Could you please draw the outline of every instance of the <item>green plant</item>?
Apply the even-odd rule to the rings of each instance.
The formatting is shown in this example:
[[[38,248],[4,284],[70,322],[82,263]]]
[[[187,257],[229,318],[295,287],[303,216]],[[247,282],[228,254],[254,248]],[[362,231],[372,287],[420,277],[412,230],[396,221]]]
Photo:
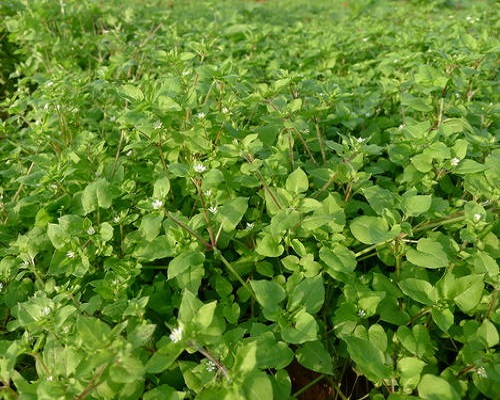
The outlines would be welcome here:
[[[499,382],[498,221],[499,184],[497,46],[493,1],[462,4],[377,1],[335,3],[295,1],[253,2],[148,2],[56,1],[13,1],[0,26],[3,42],[15,48],[20,59],[0,71],[8,89],[0,106],[7,113],[0,126],[0,397],[31,399],[290,399],[324,382],[338,398],[353,398],[355,389],[344,384],[350,370],[365,377],[370,387],[357,397],[401,399],[495,398]],[[297,387],[291,368],[293,359],[317,376],[305,387]]]

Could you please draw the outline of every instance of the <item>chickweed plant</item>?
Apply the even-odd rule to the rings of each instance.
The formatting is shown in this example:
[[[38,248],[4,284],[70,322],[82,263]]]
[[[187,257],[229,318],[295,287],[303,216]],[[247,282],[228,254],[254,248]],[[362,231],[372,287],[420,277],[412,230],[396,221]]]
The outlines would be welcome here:
[[[2,0],[0,14],[0,400],[167,399],[234,400],[341,399],[498,399],[500,384],[499,326],[498,209],[500,182],[498,55],[498,4],[494,1],[293,0],[153,1],[126,0]],[[303,385],[296,370],[314,377]]]

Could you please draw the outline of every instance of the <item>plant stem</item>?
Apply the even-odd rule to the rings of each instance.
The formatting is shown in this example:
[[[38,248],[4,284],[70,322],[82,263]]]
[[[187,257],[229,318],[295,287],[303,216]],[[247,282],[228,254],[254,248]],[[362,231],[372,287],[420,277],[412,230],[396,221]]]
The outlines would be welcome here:
[[[322,138],[320,128],[318,123],[315,124],[316,131],[316,135],[320,146],[320,150],[323,163],[325,164],[326,162],[326,155],[324,143]]]
[[[235,277],[250,294],[256,300],[255,294],[250,286],[243,279],[230,263],[222,254],[220,251],[214,248],[214,252],[226,267]]]
[[[322,374],[316,378],[298,390],[294,393],[293,393],[292,397],[296,397],[295,398],[299,396],[305,392],[309,389],[314,386],[326,377],[326,375],[324,374]]]
[[[165,211],[167,217],[171,219],[171,220],[193,236],[208,249],[212,249],[213,246],[204,239],[197,233],[190,228],[185,224],[184,223],[173,216],[167,211]]]
[[[202,213],[207,224],[207,229],[209,234],[211,245],[212,247],[216,246],[216,239],[214,236],[209,215],[208,216],[206,204],[204,200],[204,196],[201,187],[200,181],[196,179],[192,178],[191,179],[195,186],[196,186],[202,209]]]
[[[229,373],[227,369],[218,359],[213,356],[209,350],[201,346],[197,346],[197,351],[200,353],[217,366],[217,367],[222,373],[227,380],[230,381]]]
[[[88,396],[98,385],[99,384],[97,381],[102,375],[106,369],[108,365],[109,364],[105,364],[101,366],[100,366],[85,388],[75,399],[76,400],[82,400]]]

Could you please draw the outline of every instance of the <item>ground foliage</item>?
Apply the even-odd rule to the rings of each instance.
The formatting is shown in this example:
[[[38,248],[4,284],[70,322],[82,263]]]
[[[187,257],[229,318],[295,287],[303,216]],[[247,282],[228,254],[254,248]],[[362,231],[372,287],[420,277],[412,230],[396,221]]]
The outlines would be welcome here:
[[[349,398],[353,389],[342,379],[352,371],[370,381],[370,399],[476,399],[497,397],[500,378],[499,340],[497,204],[500,185],[498,137],[498,5],[493,1],[199,1],[107,1],[3,0],[0,6],[0,399],[287,399],[300,396],[308,387],[292,387],[291,362],[319,374],[315,381],[327,382],[334,398]]]

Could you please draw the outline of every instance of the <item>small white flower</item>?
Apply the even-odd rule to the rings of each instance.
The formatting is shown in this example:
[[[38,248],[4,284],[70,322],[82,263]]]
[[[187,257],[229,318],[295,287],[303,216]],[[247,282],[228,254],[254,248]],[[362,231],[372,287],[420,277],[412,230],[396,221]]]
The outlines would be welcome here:
[[[184,70],[182,73],[183,76],[186,76],[190,74],[190,71],[188,70]]]
[[[161,208],[163,206],[163,202],[160,200],[154,200],[152,203],[152,205],[153,209],[157,210]]]
[[[49,81],[46,82],[46,86],[49,87],[53,86],[54,84],[54,82],[49,80]]]
[[[210,197],[212,193],[213,192],[209,189],[205,191],[204,194],[206,197]]]
[[[393,63],[398,63],[399,61],[399,59],[395,59],[394,58]]]
[[[480,367],[476,369],[476,372],[479,377],[483,379],[487,379],[488,377],[488,375],[484,367]]]
[[[474,222],[478,222],[482,219],[482,215],[478,213],[477,213],[473,215],[473,218]]]
[[[0,292],[1,292],[4,286],[3,283],[0,282]]]
[[[66,253],[66,257],[72,259],[73,257],[74,259],[76,255],[74,251],[69,251]]]
[[[115,216],[113,219],[113,222],[117,224],[120,223],[120,218],[119,216]]]
[[[211,206],[213,207],[209,207],[208,210],[209,211],[213,214],[215,215],[217,212],[217,206]]]
[[[42,308],[41,313],[43,316],[47,316],[51,311],[50,307],[47,306]]]
[[[50,375],[48,376],[47,376],[46,380],[50,382],[53,381],[53,377],[54,376]]]
[[[163,127],[163,123],[160,121],[156,121],[154,125],[153,124],[153,128],[157,130],[162,128]]]
[[[400,124],[398,128],[400,130],[404,129],[405,128],[405,124]]]
[[[182,326],[177,327],[179,328],[174,328],[169,336],[170,340],[174,343],[177,343],[181,341],[182,340],[183,330]]]
[[[364,41],[362,42],[367,42],[369,39],[366,37],[362,39]]]
[[[254,223],[248,223],[247,221],[246,225],[246,229],[250,230],[254,228]]]
[[[456,98],[460,98],[461,94],[460,96],[460,93],[456,93],[454,94]]]
[[[194,171],[198,173],[202,173],[206,171],[206,167],[202,164],[195,164],[193,167]]]
[[[366,316],[366,311],[363,309],[359,309],[358,314],[358,316],[362,318]]]
[[[209,360],[208,360],[206,364],[206,370],[209,372],[213,372],[217,370],[217,366],[216,365],[213,361]]]
[[[132,154],[132,150],[128,150],[130,151],[127,151],[126,156],[131,156]]]
[[[95,230],[92,226],[88,228],[86,232],[87,232],[88,235],[93,235],[97,232]]]
[[[48,110],[49,108],[49,104],[47,104],[49,103],[45,104],[43,108],[44,110]]]
[[[224,114],[228,114],[229,113],[229,109],[227,107],[223,107],[222,109],[222,113]]]
[[[51,184],[50,187],[52,190],[57,190],[58,186],[55,184]]]
[[[109,119],[112,123],[113,122],[116,120],[116,117],[114,116],[110,116]]]
[[[453,166],[457,166],[460,162],[461,160],[459,158],[455,157],[450,160],[450,164]]]
[[[310,134],[310,130],[306,128],[305,130],[304,128],[304,133],[308,134],[309,132]]]
[[[364,138],[359,137],[356,139],[358,143],[362,143],[366,141],[366,139]]]
[[[200,112],[196,114],[197,118],[201,119],[205,118],[206,114],[204,112]]]

